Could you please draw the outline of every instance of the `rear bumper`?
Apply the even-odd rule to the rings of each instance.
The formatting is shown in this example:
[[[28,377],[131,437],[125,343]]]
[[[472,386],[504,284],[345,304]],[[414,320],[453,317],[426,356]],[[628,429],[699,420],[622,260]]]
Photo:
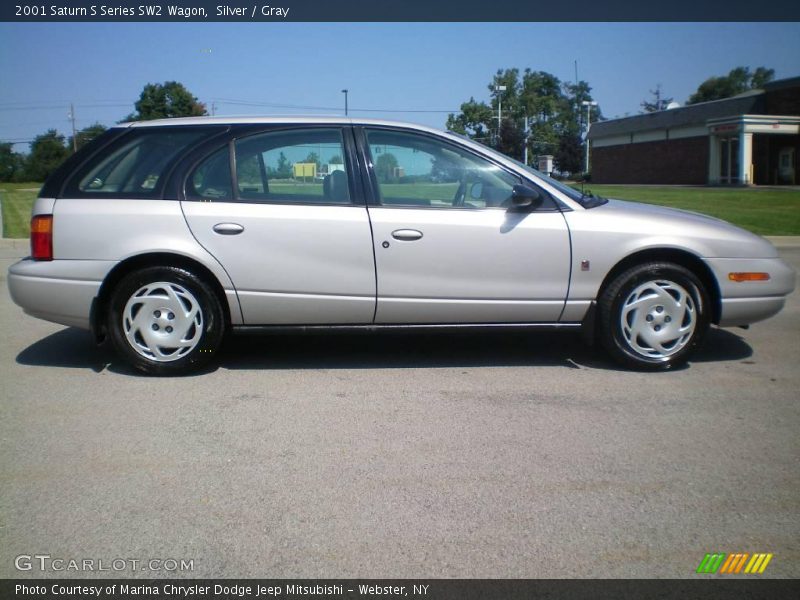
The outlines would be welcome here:
[[[787,296],[796,288],[796,272],[785,262],[779,258],[755,259],[727,258],[705,259],[716,276],[720,288],[721,302],[721,313],[719,325],[723,327],[745,325],[766,319],[778,313],[783,307]],[[734,282],[729,279],[729,274],[735,272],[768,272],[770,276],[768,281]]]
[[[112,261],[81,261],[73,260],[35,261],[28,258],[20,261],[11,266],[8,273],[8,288],[13,301],[29,315],[52,322],[90,330],[90,314],[93,299],[97,296],[104,277],[116,263]]]

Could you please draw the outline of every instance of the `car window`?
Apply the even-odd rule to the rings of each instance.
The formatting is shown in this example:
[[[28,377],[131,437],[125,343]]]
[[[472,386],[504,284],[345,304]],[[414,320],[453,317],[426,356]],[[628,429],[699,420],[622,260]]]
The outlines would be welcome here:
[[[124,137],[117,146],[101,156],[98,161],[83,170],[76,189],[83,194],[102,196],[133,196],[152,197],[157,194],[164,174],[183,149],[207,134],[205,130],[185,128],[180,131],[160,128],[143,128]]]
[[[349,204],[351,200],[348,178],[348,170],[342,135],[340,129],[299,129],[294,131],[271,132],[237,140],[235,144],[237,191],[238,200],[248,202]]]
[[[232,181],[230,167],[229,149],[226,145],[201,162],[194,170],[188,180],[186,188],[186,196],[208,200],[231,200],[233,196],[232,191]]]
[[[449,144],[441,142],[427,136],[375,129],[366,133],[381,204],[388,206],[479,209],[484,208],[505,208],[509,206],[513,188],[520,181],[490,162]]]

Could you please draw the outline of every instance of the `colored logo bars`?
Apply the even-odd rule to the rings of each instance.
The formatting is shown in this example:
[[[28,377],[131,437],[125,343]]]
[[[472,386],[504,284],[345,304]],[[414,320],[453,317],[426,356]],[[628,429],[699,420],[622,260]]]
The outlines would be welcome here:
[[[696,570],[696,573],[709,574],[713,574],[717,573],[724,574],[760,574],[764,572],[767,566],[773,557],[773,553],[756,553],[752,554],[746,553],[717,553],[709,554],[707,553]]]

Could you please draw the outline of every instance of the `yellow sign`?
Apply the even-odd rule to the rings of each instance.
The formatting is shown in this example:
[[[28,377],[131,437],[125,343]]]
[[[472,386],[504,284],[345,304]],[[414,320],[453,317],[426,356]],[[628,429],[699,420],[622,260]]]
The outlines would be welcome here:
[[[294,178],[315,178],[317,171],[317,167],[316,163],[293,163],[293,172]]]

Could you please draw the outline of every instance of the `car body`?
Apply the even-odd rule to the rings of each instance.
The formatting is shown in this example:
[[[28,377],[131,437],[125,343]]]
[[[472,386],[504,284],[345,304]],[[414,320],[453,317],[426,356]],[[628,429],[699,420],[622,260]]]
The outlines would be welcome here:
[[[588,196],[462,136],[412,124],[327,117],[233,118],[199,117],[117,125],[69,159],[44,185],[32,211],[32,255],[10,267],[8,281],[13,300],[32,316],[94,331],[99,341],[109,337],[117,350],[136,367],[153,374],[179,373],[209,362],[226,332],[339,328],[445,327],[583,328],[587,340],[598,338],[615,359],[629,367],[656,370],[684,363],[710,324],[741,327],[777,314],[795,284],[795,274],[767,240],[720,220],[688,212]]]

